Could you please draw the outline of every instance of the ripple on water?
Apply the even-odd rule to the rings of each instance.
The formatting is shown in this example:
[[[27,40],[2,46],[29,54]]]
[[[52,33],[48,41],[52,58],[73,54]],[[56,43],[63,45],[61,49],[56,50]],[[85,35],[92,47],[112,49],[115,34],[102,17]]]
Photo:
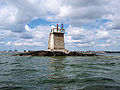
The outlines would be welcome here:
[[[13,63],[10,64],[12,65],[16,65],[21,63],[15,62]]]
[[[87,90],[97,90],[95,89],[102,90],[118,90],[120,89],[119,84],[120,86],[120,72],[119,74],[120,66],[120,57],[23,57],[17,57],[19,56],[14,57],[6,56],[7,57],[0,56],[0,89],[3,90],[28,90],[32,90],[33,87],[37,88],[33,90],[45,90],[61,89],[74,90],[78,89]],[[42,88],[43,87],[45,89],[39,89],[40,87]],[[32,88],[27,88],[30,87]]]
[[[76,78],[84,78],[92,76],[91,75],[91,74],[84,72],[79,74],[78,75],[77,73]]]
[[[100,77],[87,77],[89,78],[85,78],[80,81],[84,82],[88,82],[93,83],[91,82],[97,83],[101,83],[110,82],[114,83],[115,82],[112,78]]]
[[[7,86],[5,87],[0,87],[0,90],[27,90],[29,89],[19,86],[15,86],[17,87],[13,86]]]
[[[120,86],[116,86],[108,85],[88,85],[86,86],[80,90],[120,90]]]
[[[43,77],[36,79],[36,82],[34,83],[41,84],[84,84],[82,83],[86,84],[90,84],[93,83],[91,84],[95,83],[93,84],[99,83],[97,84],[101,84],[105,83],[103,84],[108,83],[115,83],[115,81],[113,79],[104,77],[91,77],[85,78],[85,77],[81,79],[77,77],[71,79],[71,78],[64,77],[58,78],[54,78],[48,77],[50,78],[46,77],[48,78],[44,77]]]
[[[37,72],[37,70],[35,69],[11,69],[11,71],[15,72],[16,71],[29,72]]]

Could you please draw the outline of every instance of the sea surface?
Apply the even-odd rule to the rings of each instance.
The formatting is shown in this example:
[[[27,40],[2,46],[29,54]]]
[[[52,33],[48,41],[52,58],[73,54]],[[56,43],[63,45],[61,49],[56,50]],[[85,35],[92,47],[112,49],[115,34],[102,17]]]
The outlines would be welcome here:
[[[106,56],[95,56],[87,57],[77,56],[73,57],[69,56],[65,57],[41,57],[21,56],[11,56],[10,57],[11,53],[0,53],[0,90],[120,90],[120,53],[112,54],[103,54]]]

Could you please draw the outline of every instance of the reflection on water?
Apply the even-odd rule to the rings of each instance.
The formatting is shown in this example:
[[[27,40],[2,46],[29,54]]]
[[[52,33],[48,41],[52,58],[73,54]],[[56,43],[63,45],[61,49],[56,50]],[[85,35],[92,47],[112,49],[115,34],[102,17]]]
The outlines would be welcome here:
[[[68,77],[65,77],[64,72],[61,71],[64,70],[64,66],[65,67],[63,63],[65,58],[67,57],[55,57],[53,58],[52,58],[49,65],[50,69],[52,69],[54,72],[50,75],[49,79],[52,80],[56,81],[57,80],[58,81],[63,80]],[[63,88],[59,85],[55,85],[51,88],[54,90],[60,90]]]
[[[19,57],[21,56],[0,56],[0,89],[3,90],[78,90],[76,89],[85,90],[119,90],[120,88],[120,57],[118,56],[111,56],[91,57],[35,57],[25,56]]]

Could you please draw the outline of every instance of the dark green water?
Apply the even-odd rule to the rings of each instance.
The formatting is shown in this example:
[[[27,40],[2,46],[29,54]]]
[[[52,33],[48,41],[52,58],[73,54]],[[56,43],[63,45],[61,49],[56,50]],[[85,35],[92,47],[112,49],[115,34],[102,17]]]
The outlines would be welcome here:
[[[4,56],[3,52],[0,57],[0,90],[120,90],[120,54],[114,55],[109,55],[97,57],[39,57],[21,56],[23,57],[17,56],[8,56],[6,53]]]

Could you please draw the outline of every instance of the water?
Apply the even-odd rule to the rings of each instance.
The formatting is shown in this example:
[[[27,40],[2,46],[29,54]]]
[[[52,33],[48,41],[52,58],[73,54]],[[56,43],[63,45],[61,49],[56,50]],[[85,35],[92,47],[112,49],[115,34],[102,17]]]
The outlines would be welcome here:
[[[41,57],[21,56],[10,56],[10,54],[5,54],[1,53],[0,60],[0,90],[79,90],[120,90],[120,54],[112,55],[106,54],[106,56],[102,56],[98,57],[99,56],[91,57]]]

